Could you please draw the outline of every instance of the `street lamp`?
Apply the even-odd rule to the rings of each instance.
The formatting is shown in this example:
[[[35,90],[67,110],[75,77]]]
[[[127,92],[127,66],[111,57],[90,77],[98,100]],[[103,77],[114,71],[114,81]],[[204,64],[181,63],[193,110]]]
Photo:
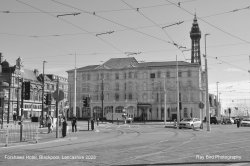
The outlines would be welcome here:
[[[44,112],[44,73],[45,63],[48,63],[45,61],[43,61],[43,70],[42,83],[42,108],[41,117],[42,125],[45,125],[43,124]]]
[[[217,91],[216,104],[216,110],[217,108],[216,116],[220,115],[219,114],[219,100],[218,87],[219,82],[216,82],[217,87]]]
[[[207,131],[208,131],[212,130],[210,128],[210,119],[209,106],[209,102],[208,87],[208,73],[207,64],[207,60],[206,45],[206,36],[211,35],[207,33],[205,35],[205,56],[204,54],[205,60],[205,65],[206,81],[206,117],[207,127]]]

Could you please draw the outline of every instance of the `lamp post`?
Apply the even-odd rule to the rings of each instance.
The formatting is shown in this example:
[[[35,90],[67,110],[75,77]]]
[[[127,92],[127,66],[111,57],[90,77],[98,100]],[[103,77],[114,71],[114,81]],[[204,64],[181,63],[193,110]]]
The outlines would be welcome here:
[[[205,65],[206,81],[206,117],[207,127],[207,131],[208,131],[212,130],[210,128],[210,117],[209,106],[209,102],[208,87],[208,73],[207,64],[207,60],[206,45],[206,36],[211,35],[207,33],[205,35],[205,56],[204,54],[205,60]]]
[[[45,61],[43,61],[43,70],[42,83],[42,108],[41,117],[42,125],[45,125],[43,124],[44,112],[44,75],[45,63],[48,63]]]
[[[217,91],[216,104],[216,116],[220,115],[218,114],[219,112],[219,100],[218,96],[219,98],[218,94],[219,96],[218,91],[218,86],[219,82],[216,82],[217,87]]]

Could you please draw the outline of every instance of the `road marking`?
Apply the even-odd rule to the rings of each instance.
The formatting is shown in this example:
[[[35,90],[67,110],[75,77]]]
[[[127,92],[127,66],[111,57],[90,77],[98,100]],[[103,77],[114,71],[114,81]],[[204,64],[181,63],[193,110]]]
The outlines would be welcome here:
[[[229,166],[240,166],[250,164],[248,163],[237,163],[228,165]]]

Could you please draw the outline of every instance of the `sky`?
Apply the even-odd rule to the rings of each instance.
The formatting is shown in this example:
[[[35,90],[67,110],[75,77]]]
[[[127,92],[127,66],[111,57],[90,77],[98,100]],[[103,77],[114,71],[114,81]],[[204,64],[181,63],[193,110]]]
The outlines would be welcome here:
[[[76,67],[101,64],[111,58],[135,57],[139,62],[143,62],[175,61],[177,54],[178,60],[190,62],[191,54],[190,48],[191,46],[190,32],[194,16],[196,14],[202,35],[200,42],[201,48],[201,55],[205,55],[205,34],[211,34],[206,36],[206,49],[208,64],[208,69],[209,93],[217,93],[216,85],[218,85],[219,95],[222,103],[225,107],[237,101],[249,102],[250,107],[250,75],[248,71],[250,68],[249,57],[250,53],[249,49],[250,41],[250,24],[249,20],[250,12],[250,0],[136,0],[17,0],[0,0],[0,50],[7,61],[14,65],[17,58],[21,57],[24,67],[30,69],[37,69],[42,73],[43,62],[45,59],[45,73],[51,73],[62,76],[67,77],[67,71]],[[204,59],[202,56],[202,65],[204,69]]]

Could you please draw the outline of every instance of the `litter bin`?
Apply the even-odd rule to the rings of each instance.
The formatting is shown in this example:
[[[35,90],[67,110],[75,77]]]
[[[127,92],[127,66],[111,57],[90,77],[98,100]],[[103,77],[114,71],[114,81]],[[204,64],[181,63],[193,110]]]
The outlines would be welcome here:
[[[92,118],[91,123],[91,130],[94,130],[94,120]]]

